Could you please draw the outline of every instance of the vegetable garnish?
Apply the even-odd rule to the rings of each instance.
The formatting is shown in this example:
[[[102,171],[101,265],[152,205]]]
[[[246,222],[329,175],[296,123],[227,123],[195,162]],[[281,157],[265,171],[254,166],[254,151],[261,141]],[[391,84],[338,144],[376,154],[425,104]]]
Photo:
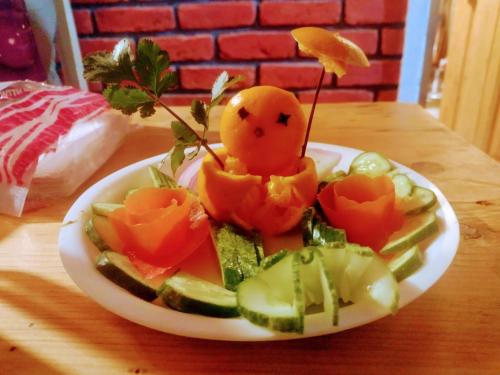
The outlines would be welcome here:
[[[206,239],[209,234],[209,227],[208,218],[196,198],[185,189],[175,189],[146,187],[137,190],[128,196],[125,200],[123,208],[119,208],[109,213],[108,217],[119,236],[123,245],[122,251],[132,259],[137,259],[155,266],[169,268],[175,266],[196,250]]]
[[[339,181],[331,183],[324,188],[318,195],[318,199],[324,212],[333,227],[345,229],[348,241],[368,246],[377,251],[381,249],[392,233],[401,228],[404,222],[404,215],[395,208],[395,200],[394,185],[389,177],[383,176],[373,178],[363,175],[350,175]]]
[[[303,144],[301,157],[305,156],[310,130],[315,109],[322,83],[325,73],[335,73],[340,79],[346,72],[346,67],[348,64],[365,67],[370,65],[368,60],[361,48],[349,40],[340,36],[337,32],[332,32],[322,28],[314,27],[302,27],[291,31],[293,38],[297,41],[299,50],[311,56],[316,57],[323,66],[317,86],[308,122],[306,136]]]
[[[106,87],[103,94],[112,107],[121,111],[125,114],[129,115],[139,111],[142,118],[155,114],[155,106],[161,106],[177,120],[170,123],[176,142],[170,153],[171,168],[174,173],[185,159],[185,149],[189,147],[196,147],[195,151],[189,154],[189,158],[196,157],[201,147],[205,148],[216,160],[222,168],[223,165],[208,144],[206,135],[209,125],[209,116],[211,109],[222,101],[226,90],[243,80],[243,76],[231,77],[224,71],[216,80],[212,89],[210,103],[205,103],[199,100],[193,100],[191,107],[191,114],[195,121],[203,126],[203,132],[200,136],[191,126],[161,100],[162,95],[177,86],[177,75],[175,71],[169,71],[170,61],[168,53],[150,40],[143,39],[138,43],[135,56],[132,53],[128,40],[123,39],[115,47],[113,53],[105,52],[99,52],[86,56],[83,61],[84,67],[84,77],[90,81],[96,81],[104,83]]]
[[[309,158],[301,159],[298,168],[299,172],[289,176],[272,176],[266,181],[262,176],[249,174],[241,175],[231,173],[221,169],[210,155],[206,155],[198,175],[198,191],[200,200],[209,214],[218,221],[234,223],[247,230],[255,229],[266,234],[277,234],[285,232],[299,223],[304,210],[314,202],[317,189],[317,178],[314,162]],[[215,151],[224,162],[227,158],[227,150],[223,148]]]

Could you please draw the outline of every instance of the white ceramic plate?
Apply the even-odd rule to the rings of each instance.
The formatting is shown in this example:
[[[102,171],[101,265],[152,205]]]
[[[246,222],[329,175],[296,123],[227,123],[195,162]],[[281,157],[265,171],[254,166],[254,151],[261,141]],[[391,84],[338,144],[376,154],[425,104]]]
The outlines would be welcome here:
[[[334,333],[369,323],[385,316],[386,312],[370,304],[353,304],[340,309],[338,327],[321,325],[321,314],[307,315],[305,321],[305,332],[301,335],[297,334],[273,332],[254,325],[242,318],[223,319],[206,317],[174,311],[142,300],[130,294],[101,275],[94,266],[94,260],[99,252],[84,234],[84,225],[89,216],[89,208],[93,202],[121,202],[128,189],[151,184],[146,167],[162,161],[162,155],[135,163],[108,176],[91,187],[77,199],[66,215],[59,239],[60,255],[66,271],[78,286],[94,300],[105,308],[126,319],[157,330],[177,335],[218,340],[255,341],[296,339]],[[410,176],[418,185],[432,189],[437,196],[439,207],[436,213],[439,219],[440,231],[429,243],[425,251],[425,262],[418,272],[400,283],[400,307],[405,306],[429,289],[444,273],[452,261],[459,243],[459,225],[453,209],[438,188],[424,177],[412,170],[397,163],[393,163],[402,171]],[[340,154],[342,158],[336,169],[347,170],[352,159],[362,151],[345,147],[315,143],[309,143],[308,152],[314,158],[326,158]],[[179,182],[191,181],[199,167],[202,159],[198,158],[182,166]]]

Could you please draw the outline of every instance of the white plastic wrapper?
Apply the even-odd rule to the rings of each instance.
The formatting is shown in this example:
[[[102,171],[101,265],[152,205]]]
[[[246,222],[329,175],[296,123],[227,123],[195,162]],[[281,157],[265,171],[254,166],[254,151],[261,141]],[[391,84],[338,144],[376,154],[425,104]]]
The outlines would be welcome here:
[[[57,199],[70,195],[114,153],[130,129],[128,118],[110,109],[102,95],[82,91],[69,87],[51,86],[29,81],[0,83],[0,213],[20,216],[25,211],[46,206]]]

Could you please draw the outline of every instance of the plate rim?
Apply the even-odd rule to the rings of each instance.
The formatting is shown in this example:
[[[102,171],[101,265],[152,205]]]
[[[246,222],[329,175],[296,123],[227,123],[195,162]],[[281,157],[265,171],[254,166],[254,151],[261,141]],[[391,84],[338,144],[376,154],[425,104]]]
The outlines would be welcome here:
[[[141,300],[107,279],[98,272],[90,258],[92,253],[98,253],[89,240],[84,233],[84,227],[88,215],[87,211],[96,195],[109,185],[115,185],[134,173],[138,174],[149,165],[157,163],[166,158],[164,153],[128,165],[110,174],[91,186],[76,199],[65,216],[59,235],[59,253],[64,269],[77,286],[94,301],[109,311],[123,318],[144,326],[167,333],[188,337],[228,341],[270,341],[300,339],[334,333],[371,323],[390,314],[371,304],[358,303],[342,308],[339,312],[339,326],[322,327],[317,321],[321,321],[321,314],[306,316],[306,330],[304,334],[284,333],[276,332],[254,325],[243,318],[221,319],[179,312]],[[438,264],[426,265],[409,278],[399,283],[401,295],[399,305],[400,309],[422,295],[442,277],[455,257],[460,241],[460,231],[457,217],[451,205],[437,186],[425,177],[410,168],[391,160],[394,165],[417,181],[424,181],[426,187],[430,187],[435,193],[440,206],[436,212],[441,222],[439,235],[432,241],[430,248],[440,237],[447,245],[438,268],[434,270]],[[341,153],[340,165],[353,159],[344,159],[345,153],[355,155],[365,151],[359,149],[343,146],[309,141],[308,151],[317,150]],[[182,166],[183,171],[204,155],[200,155]],[[423,277],[428,266],[435,272],[427,272],[427,276]],[[221,143],[211,145],[215,148],[221,147]],[[309,326],[317,329],[307,330]],[[447,228],[442,232],[443,224]],[[157,314],[164,315],[159,319]]]

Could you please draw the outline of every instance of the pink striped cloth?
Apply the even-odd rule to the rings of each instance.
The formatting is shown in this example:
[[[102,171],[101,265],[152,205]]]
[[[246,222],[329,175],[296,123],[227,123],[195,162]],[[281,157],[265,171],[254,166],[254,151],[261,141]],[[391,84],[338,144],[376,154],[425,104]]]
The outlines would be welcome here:
[[[110,107],[101,95],[82,91],[69,87],[60,87],[47,85],[29,81],[19,81],[10,83],[0,83],[0,212],[18,216],[22,213],[37,166],[43,156],[57,151],[61,146],[61,140],[77,125],[93,122],[107,112]],[[78,153],[79,149],[74,149],[72,153]]]

